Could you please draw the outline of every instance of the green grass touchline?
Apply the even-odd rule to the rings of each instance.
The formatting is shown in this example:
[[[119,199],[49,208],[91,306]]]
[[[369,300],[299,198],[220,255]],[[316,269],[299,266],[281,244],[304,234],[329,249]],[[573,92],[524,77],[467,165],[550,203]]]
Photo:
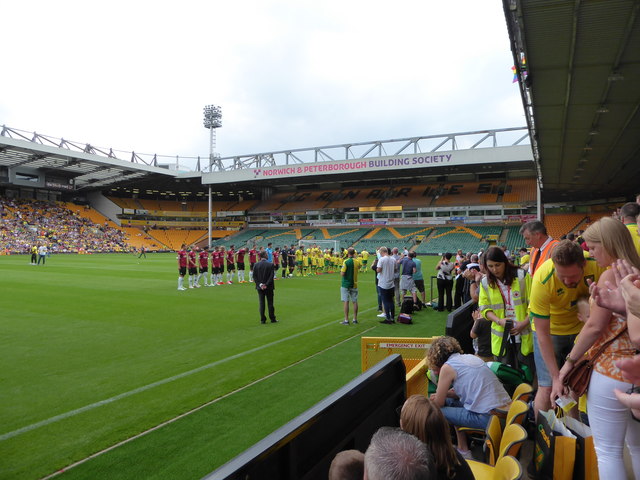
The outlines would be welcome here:
[[[259,351],[313,332],[331,325],[335,326],[336,320],[289,336],[239,353],[179,374],[140,387],[106,399],[67,412],[21,428],[4,434],[0,435],[0,441],[6,440],[27,432],[99,407],[131,396],[194,374]],[[364,311],[363,313],[373,310],[373,307]],[[267,377],[263,377],[259,381]]]
[[[146,260],[129,254],[57,255],[48,258],[45,266],[31,266],[27,255],[0,256],[0,386],[0,479],[37,479],[65,470],[65,479],[199,479],[343,386],[360,373],[360,336],[429,336],[443,334],[447,315],[428,309],[416,314],[414,325],[381,325],[375,314],[377,305],[373,271],[359,274],[359,325],[338,325],[343,318],[339,273],[277,280],[275,302],[278,323],[261,325],[258,316],[258,298],[253,284],[237,284],[178,291],[176,254],[149,254]],[[435,273],[436,257],[421,257],[428,293],[430,276]]]
[[[181,414],[160,424],[98,452],[65,467],[64,471],[58,471],[40,479],[43,480],[48,480],[79,466],[91,460],[125,445],[141,438],[162,428],[223,400],[231,396],[249,388],[274,376],[339,346],[374,329],[376,327],[371,327],[366,330],[344,340],[323,350],[313,354],[281,369],[265,376],[237,389],[210,401],[191,410]]]

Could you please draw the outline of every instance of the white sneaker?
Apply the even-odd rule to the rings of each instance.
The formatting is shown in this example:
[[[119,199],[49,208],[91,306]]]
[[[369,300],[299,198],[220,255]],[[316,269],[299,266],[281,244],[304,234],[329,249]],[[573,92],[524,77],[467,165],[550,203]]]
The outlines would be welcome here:
[[[386,314],[385,313],[381,313],[376,316],[379,318],[386,318]]]
[[[181,291],[187,290],[186,288],[182,287],[178,287],[178,290]]]
[[[349,321],[347,320],[343,320],[343,321],[339,323],[342,325],[349,325]]]

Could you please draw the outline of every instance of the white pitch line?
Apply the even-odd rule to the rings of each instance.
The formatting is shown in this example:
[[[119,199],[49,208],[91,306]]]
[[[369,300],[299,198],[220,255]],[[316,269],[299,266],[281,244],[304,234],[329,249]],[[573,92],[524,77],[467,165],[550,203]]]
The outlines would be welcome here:
[[[343,340],[333,345],[284,367],[280,369],[235,390],[227,393],[191,410],[177,416],[151,428],[93,454],[42,478],[41,480],[48,480],[68,471],[95,458],[118,448],[137,439],[162,428],[181,419],[231,396],[272,377],[286,370],[328,351],[365,333],[376,327],[372,326],[365,330]]]
[[[143,386],[103,400],[63,413],[4,434],[0,435],[0,441],[4,441],[36,429],[74,416],[134,395],[151,389],[217,366],[232,360],[234,360],[281,343],[307,334],[328,326],[337,324],[333,320],[332,322],[274,341],[211,363]],[[373,307],[362,312],[363,313],[373,309]]]

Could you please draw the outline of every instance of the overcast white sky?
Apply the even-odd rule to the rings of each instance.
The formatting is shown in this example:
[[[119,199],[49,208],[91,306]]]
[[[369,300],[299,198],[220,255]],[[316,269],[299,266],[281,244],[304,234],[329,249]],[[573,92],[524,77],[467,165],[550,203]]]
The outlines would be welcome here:
[[[0,99],[0,125],[124,151],[172,156],[209,156],[209,136],[202,123],[204,104],[221,105],[223,127],[217,130],[217,152],[224,156],[285,149],[519,126],[526,125],[517,84],[512,84],[512,56],[501,2],[477,0],[336,1],[271,0],[215,1],[163,1],[113,0],[106,2],[51,0],[18,1],[2,0]]]

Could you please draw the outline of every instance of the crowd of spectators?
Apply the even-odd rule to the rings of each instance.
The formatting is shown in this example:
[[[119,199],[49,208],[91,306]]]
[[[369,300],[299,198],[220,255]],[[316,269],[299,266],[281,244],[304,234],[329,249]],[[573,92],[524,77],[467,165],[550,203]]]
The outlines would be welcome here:
[[[33,246],[46,245],[50,253],[68,253],[121,252],[130,250],[125,238],[125,233],[118,228],[97,224],[90,220],[81,216],[58,203],[23,199],[12,199],[0,197],[0,252],[7,254],[21,254],[30,253]]]

